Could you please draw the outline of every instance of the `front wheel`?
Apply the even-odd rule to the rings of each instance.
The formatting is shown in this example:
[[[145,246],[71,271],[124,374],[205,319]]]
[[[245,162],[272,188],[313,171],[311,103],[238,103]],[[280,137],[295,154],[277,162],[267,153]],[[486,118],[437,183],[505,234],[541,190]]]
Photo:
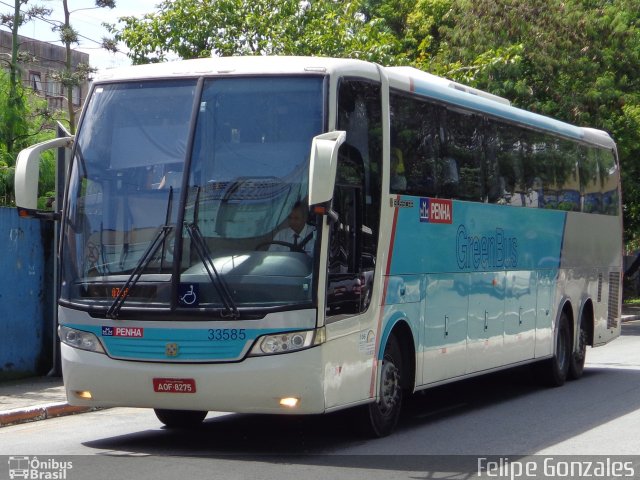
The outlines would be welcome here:
[[[208,412],[204,411],[176,410],[166,409],[153,409],[158,419],[168,428],[192,428],[201,424]]]
[[[378,396],[378,400],[363,407],[363,428],[366,434],[377,437],[383,437],[389,435],[397,424],[401,411],[403,396],[402,384],[403,372],[402,357],[398,341],[395,336],[391,335],[388,340],[382,361]]]

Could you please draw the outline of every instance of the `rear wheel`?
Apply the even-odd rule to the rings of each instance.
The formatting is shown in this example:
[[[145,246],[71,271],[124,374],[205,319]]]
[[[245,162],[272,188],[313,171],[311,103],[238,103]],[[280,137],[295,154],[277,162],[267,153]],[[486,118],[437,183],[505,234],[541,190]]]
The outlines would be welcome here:
[[[562,312],[560,316],[557,329],[555,353],[552,359],[548,360],[545,364],[543,372],[545,381],[551,386],[555,387],[563,385],[567,378],[572,357],[572,346],[571,333],[569,325],[569,320],[565,312]]]
[[[363,421],[363,428],[368,435],[379,437],[387,436],[391,433],[397,424],[401,410],[403,397],[402,382],[404,374],[400,349],[398,341],[395,336],[391,335],[388,340],[382,361],[380,377],[380,385],[378,395],[378,401],[367,405],[362,409]]]
[[[586,350],[588,342],[588,335],[585,318],[583,317],[580,322],[577,342],[578,342],[576,350],[572,353],[568,375],[569,379],[579,379],[583,374],[586,357]]]
[[[168,428],[192,428],[201,424],[208,412],[204,411],[176,410],[166,409],[153,409],[158,419]]]

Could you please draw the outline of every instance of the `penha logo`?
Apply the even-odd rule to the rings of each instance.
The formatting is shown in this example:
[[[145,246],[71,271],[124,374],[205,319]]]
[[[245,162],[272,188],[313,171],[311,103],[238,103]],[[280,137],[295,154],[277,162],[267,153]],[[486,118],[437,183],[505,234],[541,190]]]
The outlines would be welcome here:
[[[451,224],[453,221],[453,207],[452,200],[446,199],[421,198],[419,211],[420,217],[420,222],[434,223]]]
[[[113,336],[117,337],[138,338],[144,338],[144,329],[139,327],[120,327],[102,326],[102,336]]]

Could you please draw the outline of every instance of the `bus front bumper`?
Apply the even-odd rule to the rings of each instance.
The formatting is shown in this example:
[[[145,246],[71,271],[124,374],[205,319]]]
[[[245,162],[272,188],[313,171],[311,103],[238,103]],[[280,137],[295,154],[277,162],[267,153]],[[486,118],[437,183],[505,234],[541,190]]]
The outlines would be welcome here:
[[[317,347],[292,353],[249,358],[236,363],[193,364],[136,362],[116,360],[102,354],[81,350],[62,344],[61,349],[64,381],[69,404],[79,406],[110,407],[139,407],[169,409],[216,411],[246,413],[293,414],[323,413],[325,409],[321,347]],[[281,405],[282,399],[298,399],[295,408]],[[168,391],[156,391],[163,385],[180,385]]]

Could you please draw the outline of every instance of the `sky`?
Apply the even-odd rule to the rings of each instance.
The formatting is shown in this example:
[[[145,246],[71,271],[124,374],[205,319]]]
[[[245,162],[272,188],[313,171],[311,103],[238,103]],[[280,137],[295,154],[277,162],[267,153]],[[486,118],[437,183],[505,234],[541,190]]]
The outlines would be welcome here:
[[[118,45],[123,52],[114,54],[100,48],[99,43],[103,37],[110,37],[106,29],[102,27],[102,23],[110,23],[117,24],[118,17],[129,16],[140,17],[146,13],[151,13],[157,11],[156,6],[162,0],[115,0],[116,7],[112,9],[104,8],[95,8],[95,0],[68,0],[68,7],[71,12],[70,19],[71,25],[78,31],[80,43],[71,48],[90,54],[90,65],[101,70],[116,67],[130,65],[130,61],[124,52],[124,45]],[[32,20],[21,27],[18,34],[43,41],[62,45],[57,32],[51,32],[51,24],[38,20]],[[62,0],[30,0],[27,6],[38,5],[53,9],[51,20],[64,21]],[[14,0],[0,0],[0,13],[13,13]]]

